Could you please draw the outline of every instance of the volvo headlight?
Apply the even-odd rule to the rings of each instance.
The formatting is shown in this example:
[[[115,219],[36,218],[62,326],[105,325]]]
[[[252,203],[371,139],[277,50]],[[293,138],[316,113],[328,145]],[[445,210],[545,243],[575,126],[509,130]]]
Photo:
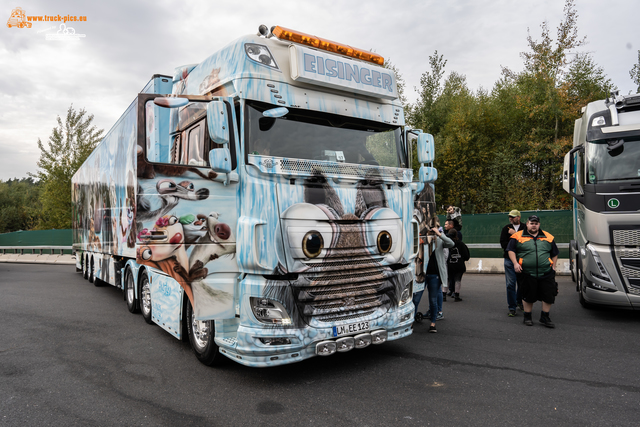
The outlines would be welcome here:
[[[251,308],[255,317],[259,322],[275,325],[291,325],[291,320],[283,305],[276,301],[265,298],[250,297],[250,302]]]
[[[590,252],[598,269],[598,274],[591,269],[591,275],[596,278],[603,281],[607,282],[612,283],[611,278],[606,269],[595,247],[590,244],[587,244],[587,248]]]

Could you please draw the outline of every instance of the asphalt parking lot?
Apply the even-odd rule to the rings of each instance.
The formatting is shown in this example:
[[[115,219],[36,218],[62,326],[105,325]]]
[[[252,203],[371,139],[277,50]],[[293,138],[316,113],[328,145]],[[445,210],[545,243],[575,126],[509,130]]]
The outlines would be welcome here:
[[[118,289],[109,286],[94,287],[68,266],[0,263],[0,425],[155,425],[260,425],[367,426],[397,425],[418,426],[503,425],[534,426],[637,425],[640,414],[640,314],[631,311],[581,308],[570,277],[559,277],[560,293],[550,315],[558,327],[552,330],[537,324],[539,304],[534,309],[534,327],[523,326],[521,311],[516,318],[507,317],[503,275],[470,274],[463,277],[462,302],[444,302],[445,319],[438,322],[438,334],[428,333],[428,322],[414,325],[413,336],[364,349],[275,368],[253,369],[230,362],[218,368],[205,367],[194,358],[188,343],[178,341],[155,325],[147,325],[140,315],[130,315]]]

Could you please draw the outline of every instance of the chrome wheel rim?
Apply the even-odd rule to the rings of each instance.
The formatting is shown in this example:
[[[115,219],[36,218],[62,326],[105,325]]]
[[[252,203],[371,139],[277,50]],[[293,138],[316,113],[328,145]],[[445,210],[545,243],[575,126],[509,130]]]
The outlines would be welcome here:
[[[133,278],[131,274],[127,275],[126,285],[127,301],[130,305],[133,304],[134,298],[134,289]]]
[[[142,308],[145,315],[148,315],[151,309],[151,303],[150,288],[148,280],[145,278],[143,281],[143,285],[141,290],[141,294]]]
[[[202,350],[206,347],[209,341],[209,322],[205,321],[199,321],[195,319],[195,314],[192,312],[191,316],[192,334],[195,342],[198,348]]]

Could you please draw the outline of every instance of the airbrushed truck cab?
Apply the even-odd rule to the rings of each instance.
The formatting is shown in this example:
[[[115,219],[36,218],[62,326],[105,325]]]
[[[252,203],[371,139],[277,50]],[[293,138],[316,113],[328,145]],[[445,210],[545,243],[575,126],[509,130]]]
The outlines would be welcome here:
[[[102,161],[89,158],[90,167],[78,172],[92,175],[135,159],[134,177],[125,169],[98,180],[115,183],[82,196],[81,183],[91,178],[74,179],[74,201],[87,214],[75,214],[86,236],[78,236],[79,267],[89,276],[121,286],[131,312],[140,309],[147,320],[156,323],[178,338],[188,335],[198,359],[212,365],[223,355],[248,366],[271,366],[378,344],[410,335],[413,318],[413,263],[417,250],[417,222],[412,219],[414,197],[437,176],[435,169],[422,165],[419,182],[412,182],[411,146],[416,145],[421,163],[433,163],[433,139],[419,130],[406,130],[393,72],[380,66],[384,60],[376,55],[279,27],[261,27],[261,35],[241,37],[197,65],[177,67],[169,96],[161,78],[142,92],[119,123],[136,112],[135,121],[117,135],[110,132],[105,139],[118,140],[124,161],[109,167],[100,167]],[[114,247],[102,237],[112,223]],[[135,192],[136,204],[132,215],[130,195]]]

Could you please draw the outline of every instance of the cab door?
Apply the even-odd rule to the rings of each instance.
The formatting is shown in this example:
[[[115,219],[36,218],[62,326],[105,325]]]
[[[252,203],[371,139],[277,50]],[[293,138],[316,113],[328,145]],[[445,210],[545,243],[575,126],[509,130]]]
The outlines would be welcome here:
[[[232,124],[235,119],[233,110],[228,103],[224,104],[229,113],[219,125],[234,130],[225,145],[212,140],[207,119],[207,108],[212,99],[203,97],[168,98],[161,95],[141,95],[139,97],[137,164],[138,187],[137,192],[136,221],[137,230],[136,257],[138,263],[160,270],[180,283],[180,292],[191,301],[197,320],[234,318],[235,314],[234,294],[238,269],[235,261],[237,217],[236,201],[238,181],[236,151],[237,134]],[[231,172],[223,173],[212,171],[209,153],[224,146],[228,148],[232,158]],[[162,295],[163,300],[179,301]],[[162,297],[157,295],[156,302]]]

